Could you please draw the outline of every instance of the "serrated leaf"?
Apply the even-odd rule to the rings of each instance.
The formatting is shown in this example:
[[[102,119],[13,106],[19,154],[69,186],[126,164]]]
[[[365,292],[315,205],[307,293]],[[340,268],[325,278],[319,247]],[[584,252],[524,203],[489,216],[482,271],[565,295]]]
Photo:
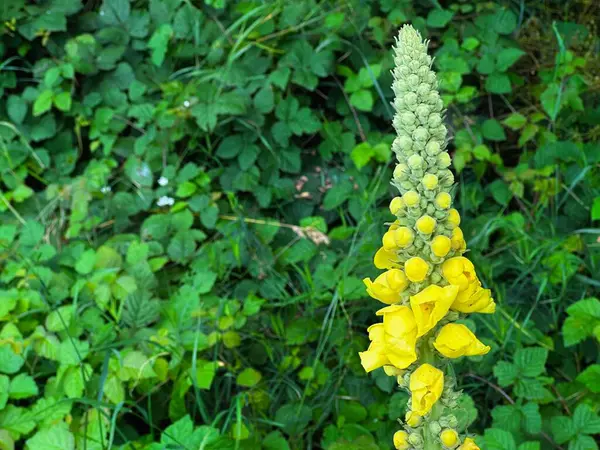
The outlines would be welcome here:
[[[32,397],[38,395],[39,392],[38,387],[33,377],[23,373],[19,374],[11,380],[9,390],[9,397],[17,400]]]
[[[27,440],[27,444],[28,448],[38,450],[75,450],[75,440],[73,434],[68,429],[67,423],[64,423],[39,431],[31,438]]]
[[[427,26],[434,28],[442,28],[446,26],[452,19],[454,15],[454,12],[438,8],[435,8],[430,11],[427,17]]]
[[[173,30],[170,24],[162,24],[153,34],[151,38],[148,43],[148,48],[152,49],[151,60],[155,66],[161,66],[164,60],[169,42],[173,34]]]
[[[498,94],[507,94],[512,92],[512,88],[511,84],[510,79],[506,74],[502,73],[493,73],[486,79],[485,86],[487,91],[491,93]]]
[[[493,371],[498,380],[498,384],[503,387],[509,386],[514,383],[518,375],[518,368],[513,364],[503,361],[499,361],[494,367]]]
[[[506,140],[506,135],[503,128],[497,120],[493,119],[488,119],[483,122],[482,127],[482,131],[484,138],[494,141],[501,141]]]
[[[522,128],[527,122],[527,117],[519,113],[512,113],[505,119],[501,122],[508,127],[514,130],[518,130]]]
[[[53,93],[51,90],[45,90],[38,96],[34,103],[33,110],[33,115],[37,117],[50,110],[52,105]]]
[[[484,438],[487,450],[516,450],[516,445],[513,436],[507,431],[499,429],[494,428],[485,430]]]
[[[562,444],[570,440],[576,433],[576,429],[573,422],[571,418],[564,416],[556,416],[551,419],[551,425],[552,433],[556,442],[559,444]]]
[[[539,375],[543,372],[548,354],[547,350],[543,348],[527,348],[523,349],[520,349],[515,352],[514,359],[514,363],[518,367],[520,375],[531,377],[535,377]]]
[[[517,48],[508,48],[500,51],[497,56],[496,61],[496,69],[502,72],[504,72],[514,64],[522,56],[526,53]]]
[[[524,429],[530,434],[535,435],[539,433],[541,429],[542,425],[542,419],[541,415],[539,411],[539,405],[535,403],[531,402],[521,407],[521,412],[524,418]]]
[[[579,404],[573,414],[573,422],[574,426],[578,433],[583,433],[592,435],[595,434],[600,434],[600,417],[586,404]]]

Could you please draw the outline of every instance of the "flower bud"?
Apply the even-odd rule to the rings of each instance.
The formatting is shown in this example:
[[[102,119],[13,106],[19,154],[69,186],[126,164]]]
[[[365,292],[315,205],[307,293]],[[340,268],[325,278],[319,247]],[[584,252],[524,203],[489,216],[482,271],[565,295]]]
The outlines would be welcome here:
[[[459,226],[461,222],[461,220],[460,215],[456,209],[452,208],[448,212],[447,222],[449,225],[451,229],[453,229]]]
[[[458,434],[454,429],[446,429],[442,431],[440,435],[440,439],[445,447],[451,448],[455,448],[458,444],[459,443]]]
[[[395,377],[402,375],[405,371],[401,369],[396,368],[395,366],[390,365],[387,365],[383,366],[384,371],[387,376],[397,376]]]
[[[408,438],[408,442],[412,445],[418,447],[422,445],[423,443],[423,439],[421,435],[417,433],[411,433]]]
[[[400,116],[401,122],[405,125],[414,125],[416,121],[416,117],[413,113],[409,111],[404,111]]]
[[[420,200],[420,196],[416,191],[412,190],[411,190],[407,192],[402,196],[404,202],[407,206],[412,207],[416,206],[419,202]]]
[[[437,435],[441,432],[442,428],[439,423],[438,421],[432,421],[428,424],[429,426],[429,430],[430,430],[432,434]]]
[[[398,431],[394,434],[393,439],[394,446],[396,450],[405,450],[411,447],[408,441],[408,433],[402,430],[401,430],[399,431]]]
[[[414,428],[420,425],[422,421],[422,416],[413,411],[407,411],[407,412],[405,416],[405,421],[407,425],[413,428]]]
[[[465,242],[463,233],[460,227],[457,227],[452,230],[452,235],[451,240],[453,249],[461,251],[465,249],[466,248],[466,244]]]
[[[428,126],[432,128],[436,128],[442,124],[442,119],[440,114],[438,113],[433,113],[429,116],[428,121]]]
[[[432,240],[431,245],[432,252],[438,257],[442,258],[446,256],[449,252],[452,247],[452,243],[451,239],[446,236],[438,235]]]
[[[408,279],[413,282],[418,282],[422,281],[426,278],[429,268],[429,264],[419,257],[412,257],[406,261],[405,266],[405,273]]]
[[[409,169],[407,165],[405,164],[398,164],[395,168],[393,173],[393,177],[401,180],[406,179],[404,178],[410,174]]]
[[[402,248],[406,247],[413,243],[414,237],[414,233],[410,228],[406,227],[398,227],[394,232],[394,237],[396,246]]]
[[[432,190],[436,188],[438,184],[438,178],[436,175],[428,173],[423,177],[422,182],[423,186],[428,190]]]
[[[404,207],[404,202],[401,197],[394,197],[390,203],[389,208],[392,215],[397,216]]]
[[[428,215],[424,215],[418,219],[416,223],[416,227],[418,231],[424,234],[431,234],[435,230],[436,224],[435,219]]]
[[[408,158],[407,163],[408,161],[408,166],[412,169],[421,169],[423,165],[423,158],[419,155],[417,154],[413,154]]]
[[[385,250],[389,251],[393,250],[397,248],[394,231],[388,231],[383,235],[382,240],[382,244]]]
[[[422,141],[426,142],[429,138],[429,132],[423,127],[417,127],[413,133],[413,138],[417,141]]]
[[[435,202],[436,206],[437,206],[442,209],[448,209],[451,205],[451,196],[446,192],[440,192],[436,197]]]
[[[441,150],[440,144],[436,141],[434,140],[430,140],[427,144],[425,149],[428,155],[432,156],[436,156]]]
[[[451,162],[451,158],[447,152],[439,152],[437,156],[437,164],[440,169],[444,169],[450,166]]]

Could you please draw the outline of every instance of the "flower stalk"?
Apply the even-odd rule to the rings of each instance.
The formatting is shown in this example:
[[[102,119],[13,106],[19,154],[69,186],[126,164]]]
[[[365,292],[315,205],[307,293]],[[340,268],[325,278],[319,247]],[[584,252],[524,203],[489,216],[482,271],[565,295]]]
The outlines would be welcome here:
[[[399,386],[410,393],[409,408],[402,429],[394,434],[394,447],[399,450],[478,450],[473,439],[457,431],[458,403],[461,393],[454,390],[455,380],[451,367],[451,360],[459,357],[483,355],[490,351],[465,325],[456,322],[471,313],[493,313],[496,307],[489,290],[482,287],[472,263],[463,256],[466,250],[460,215],[452,206],[453,175],[449,168],[451,161],[447,150],[447,131],[443,122],[444,108],[437,87],[436,74],[431,70],[432,60],[427,53],[427,44],[412,26],[406,25],[400,30],[394,49],[395,68],[393,85],[395,114],[393,122],[397,135],[392,147],[398,161],[391,182],[401,193],[390,202],[390,212],[395,218],[382,237],[382,246],[374,257],[374,266],[385,271],[374,280],[364,279],[368,295],[386,305],[376,313],[383,319],[368,328],[371,343],[366,351],[360,353],[361,363],[367,372],[383,367],[387,375],[397,377]]]

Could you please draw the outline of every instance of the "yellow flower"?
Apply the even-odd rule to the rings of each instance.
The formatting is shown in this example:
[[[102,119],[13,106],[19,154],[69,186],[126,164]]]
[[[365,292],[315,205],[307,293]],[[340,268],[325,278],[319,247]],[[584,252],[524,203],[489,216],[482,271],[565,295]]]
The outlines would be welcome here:
[[[389,251],[382,247],[377,252],[374,257],[374,264],[376,268],[381,269],[385,269],[400,268],[398,256],[394,251]]]
[[[428,190],[432,190],[436,188],[438,184],[438,178],[436,175],[427,173],[423,178],[422,181],[423,186]]]
[[[440,192],[436,197],[435,202],[436,206],[437,206],[442,209],[448,209],[451,205],[451,196],[446,192]]]
[[[386,251],[391,251],[397,249],[396,241],[395,238],[394,231],[388,231],[383,235],[382,239],[382,243],[383,247]]]
[[[456,209],[453,208],[448,211],[448,216],[447,221],[451,228],[455,228],[459,226],[461,222],[461,220],[460,215]]]
[[[371,341],[367,351],[358,353],[363,367],[367,373],[390,363],[385,353],[385,345],[383,323],[371,325],[368,329],[369,337]]]
[[[464,442],[463,443],[458,449],[459,450],[480,450],[480,447],[477,446],[473,439],[469,438],[465,438]]]
[[[408,285],[408,279],[402,270],[396,269],[390,269],[377,277],[373,283],[369,277],[362,280],[366,286],[368,294],[373,298],[387,304],[392,304],[400,301],[400,295]]]
[[[490,351],[490,347],[485,345],[464,325],[460,324],[451,323],[442,327],[434,342],[434,347],[443,355],[449,358],[457,358],[463,356],[470,356],[485,355]]]
[[[464,239],[464,235],[460,227],[459,227],[452,229],[452,235],[451,240],[453,249],[462,252],[466,249],[466,243]]]
[[[408,279],[413,282],[419,282],[424,280],[427,275],[429,268],[429,264],[419,257],[413,257],[406,261],[405,266],[405,273]]]
[[[436,220],[428,215],[424,215],[416,221],[416,226],[419,231],[424,234],[431,234],[435,230],[436,224]]]
[[[397,216],[404,207],[404,202],[401,197],[396,197],[394,198],[393,198],[389,206],[390,211],[392,215]]]
[[[490,290],[482,288],[479,280],[476,275],[474,266],[467,258],[461,257],[454,257],[445,261],[442,266],[442,273],[445,279],[452,285],[458,286],[459,291],[455,301],[450,309],[465,313],[471,313],[475,312],[484,313],[491,313],[495,312],[495,304],[491,296]]]
[[[405,421],[407,425],[414,428],[415,427],[419,426],[422,421],[422,417],[418,414],[413,411],[408,411],[405,416]]]
[[[399,430],[401,431],[398,431],[394,434],[393,439],[394,446],[396,450],[405,450],[409,448],[410,448],[410,444],[408,442],[408,435],[405,431]]]
[[[429,364],[423,364],[416,369],[410,377],[409,388],[412,394],[412,410],[418,414],[423,416],[429,412],[433,406],[439,399],[443,390],[444,377],[443,372]]]
[[[420,200],[420,195],[415,191],[412,191],[412,190],[405,193],[402,198],[403,198],[404,202],[407,206],[412,207],[418,204]]]
[[[432,240],[431,245],[432,252],[439,257],[445,257],[449,252],[452,246],[451,239],[446,236],[438,235]]]
[[[415,295],[410,297],[410,303],[418,329],[417,337],[422,336],[432,329],[446,314],[456,298],[458,288],[452,285],[443,287],[435,285],[430,285]]]
[[[455,430],[451,429],[446,429],[441,432],[440,437],[441,442],[442,441],[443,445],[450,448],[453,448],[459,443],[458,434]]]
[[[416,350],[416,325],[412,311],[406,306],[393,305],[377,311],[377,315],[383,315],[383,323],[373,325],[368,328],[369,336],[371,343],[367,351],[359,353],[362,365],[365,371],[369,372],[383,366],[386,373],[391,373],[391,366],[397,369],[405,369],[417,359]]]
[[[414,233],[410,228],[403,226],[404,227],[399,227],[393,231],[394,235],[395,242],[398,247],[403,248],[413,243],[414,237]]]
[[[405,369],[417,359],[416,350],[417,328],[413,312],[410,308],[406,306],[392,305],[379,310],[376,314],[383,317],[383,324],[386,356],[392,365],[399,369]]]

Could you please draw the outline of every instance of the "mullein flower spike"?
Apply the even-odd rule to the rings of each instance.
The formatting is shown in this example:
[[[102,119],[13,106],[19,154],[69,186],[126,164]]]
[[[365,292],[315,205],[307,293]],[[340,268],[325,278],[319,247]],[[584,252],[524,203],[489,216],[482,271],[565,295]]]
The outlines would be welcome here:
[[[412,26],[406,25],[400,30],[394,49],[393,89],[395,114],[393,124],[397,134],[392,146],[398,162],[394,170],[392,183],[401,194],[392,199],[389,208],[395,219],[382,237],[382,246],[373,259],[377,269],[386,270],[373,281],[369,277],[364,280],[368,295],[387,305],[376,313],[383,320],[369,327],[370,347],[360,354],[361,362],[367,372],[383,367],[387,375],[397,377],[399,385],[411,394],[403,430],[398,430],[392,438],[396,449],[435,450],[446,449],[479,450],[473,439],[458,432],[456,414],[461,393],[454,391],[454,378],[448,369],[451,359],[466,356],[484,355],[490,350],[465,325],[454,323],[469,313],[494,313],[495,304],[489,290],[482,287],[472,263],[462,256],[466,249],[459,211],[452,207],[450,191],[454,184],[454,177],[449,168],[451,161],[447,150],[447,131],[443,122],[444,106],[437,89],[436,74],[431,70],[432,60],[427,53],[427,44]]]

